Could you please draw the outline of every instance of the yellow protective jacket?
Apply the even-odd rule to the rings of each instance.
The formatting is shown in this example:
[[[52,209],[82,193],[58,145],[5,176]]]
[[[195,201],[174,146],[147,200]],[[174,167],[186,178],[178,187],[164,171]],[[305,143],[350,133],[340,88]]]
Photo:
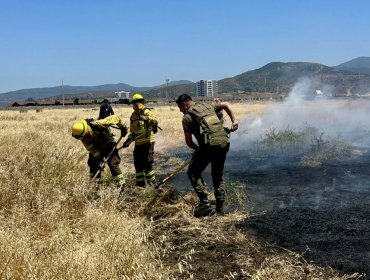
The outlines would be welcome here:
[[[112,134],[109,129],[110,126],[116,125],[120,128],[127,127],[125,123],[116,115],[112,115],[103,119],[92,121],[88,123],[88,127],[89,133],[92,137],[85,137],[81,140],[85,148],[96,158],[103,156],[108,152],[115,146],[116,142]]]
[[[153,125],[157,123],[155,117],[154,113],[149,109],[144,107],[140,109],[133,112],[130,118],[130,133],[127,139],[135,140],[135,145],[139,145],[147,143],[151,143],[155,142],[155,136],[152,130]],[[141,116],[146,117],[144,118],[148,120],[141,120]]]

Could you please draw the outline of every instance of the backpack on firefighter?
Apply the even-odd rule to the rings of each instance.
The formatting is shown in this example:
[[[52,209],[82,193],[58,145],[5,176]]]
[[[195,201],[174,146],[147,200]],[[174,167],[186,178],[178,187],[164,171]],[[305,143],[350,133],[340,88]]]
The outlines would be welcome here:
[[[114,135],[108,127],[105,127],[96,125],[92,122],[95,120],[91,118],[89,119],[84,119],[91,128],[96,135],[98,135],[102,142],[104,142],[108,144],[110,148],[116,144],[116,140],[114,139]]]
[[[199,132],[205,145],[218,146],[224,147],[229,141],[229,134],[225,130],[223,126],[223,122],[219,119],[214,109],[213,105],[200,103],[199,104],[195,104],[189,109],[187,113],[191,115],[193,119],[195,119],[199,125]]]

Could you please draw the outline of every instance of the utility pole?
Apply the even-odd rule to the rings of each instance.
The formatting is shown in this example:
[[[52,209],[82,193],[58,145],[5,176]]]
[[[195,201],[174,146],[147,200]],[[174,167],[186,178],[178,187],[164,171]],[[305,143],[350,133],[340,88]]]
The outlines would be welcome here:
[[[266,85],[267,84],[266,79],[266,74],[264,77],[265,90],[265,94],[267,92]]]
[[[358,84],[359,90],[358,91],[360,95],[361,93],[361,89],[360,76],[360,71],[358,74]]]
[[[62,104],[64,108],[64,101],[65,101],[64,97],[63,84],[63,79],[62,82],[61,88],[62,94]]]
[[[166,94],[166,99],[168,99],[168,87],[169,79],[167,78],[165,78],[166,86],[166,92],[165,96]]]

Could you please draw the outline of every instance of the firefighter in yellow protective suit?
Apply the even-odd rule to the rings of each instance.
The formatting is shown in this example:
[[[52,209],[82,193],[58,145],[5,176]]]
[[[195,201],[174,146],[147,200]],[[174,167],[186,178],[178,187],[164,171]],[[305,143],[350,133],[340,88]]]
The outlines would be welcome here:
[[[73,124],[72,129],[72,136],[77,139],[82,141],[83,144],[89,153],[88,161],[88,165],[90,169],[90,178],[93,178],[100,168],[100,165],[103,161],[114,148],[116,144],[116,142],[112,134],[109,129],[110,126],[116,125],[121,131],[121,136],[124,137],[127,133],[127,127],[125,123],[123,123],[119,117],[115,115],[111,115],[111,116],[98,120],[89,119],[81,120]],[[111,172],[112,176],[118,187],[120,187],[122,192],[125,185],[125,178],[119,166],[120,162],[120,158],[117,150],[115,150],[110,157],[107,162]],[[100,179],[101,173],[96,177]]]
[[[158,128],[156,119],[152,111],[144,106],[144,97],[139,93],[135,93],[131,98],[130,102],[133,106],[134,111],[130,118],[130,132],[126,140],[123,145],[123,147],[128,147],[132,141],[136,142],[133,154],[134,156],[134,163],[136,174],[136,186],[143,187],[146,185],[145,180],[152,187],[156,182],[155,173],[152,166],[154,161],[154,154],[155,134]]]

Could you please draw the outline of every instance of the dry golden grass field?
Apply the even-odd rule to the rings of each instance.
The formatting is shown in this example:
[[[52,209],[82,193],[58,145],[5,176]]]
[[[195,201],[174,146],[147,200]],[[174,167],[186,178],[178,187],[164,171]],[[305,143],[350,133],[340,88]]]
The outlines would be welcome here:
[[[295,235],[303,230],[292,225],[274,229],[280,232],[269,232],[275,220],[284,225],[284,215],[293,215],[283,207],[279,216],[273,215],[279,212],[268,212],[268,216],[258,215],[243,204],[257,200],[255,187],[260,187],[257,181],[266,178],[268,188],[272,187],[271,177],[264,174],[262,178],[245,171],[241,177],[227,165],[225,171],[228,189],[229,215],[193,218],[192,210],[197,201],[184,172],[177,179],[166,184],[158,195],[153,189],[138,190],[133,186],[134,172],[132,155],[133,145],[120,152],[122,169],[127,174],[128,186],[125,197],[118,201],[118,191],[109,181],[109,170],[104,170],[104,182],[99,191],[100,201],[89,200],[89,194],[94,187],[88,178],[87,153],[81,142],[71,137],[70,127],[76,120],[98,116],[98,108],[87,108],[43,109],[40,113],[31,108],[26,114],[15,110],[0,110],[0,151],[0,279],[211,279],[365,279],[366,266],[351,266],[351,259],[343,261],[342,268],[329,261],[337,256],[326,255],[324,260],[313,255],[306,258],[307,251],[272,238],[280,233]],[[181,124],[182,115],[176,105],[152,108],[162,129],[157,135],[155,165],[159,179],[163,179],[190,156],[191,151],[185,147]],[[265,113],[274,104],[231,104],[241,124],[241,129],[231,136],[232,143],[243,136],[243,124]],[[127,122],[132,111],[131,107],[114,105],[115,113]],[[312,220],[300,213],[310,224],[299,223],[300,227],[312,227]],[[370,255],[367,247],[363,256],[369,261]],[[239,186],[252,182],[246,190]],[[233,152],[230,159],[237,158],[237,153]],[[338,237],[336,243],[347,243]],[[318,161],[311,157],[309,163]]]

